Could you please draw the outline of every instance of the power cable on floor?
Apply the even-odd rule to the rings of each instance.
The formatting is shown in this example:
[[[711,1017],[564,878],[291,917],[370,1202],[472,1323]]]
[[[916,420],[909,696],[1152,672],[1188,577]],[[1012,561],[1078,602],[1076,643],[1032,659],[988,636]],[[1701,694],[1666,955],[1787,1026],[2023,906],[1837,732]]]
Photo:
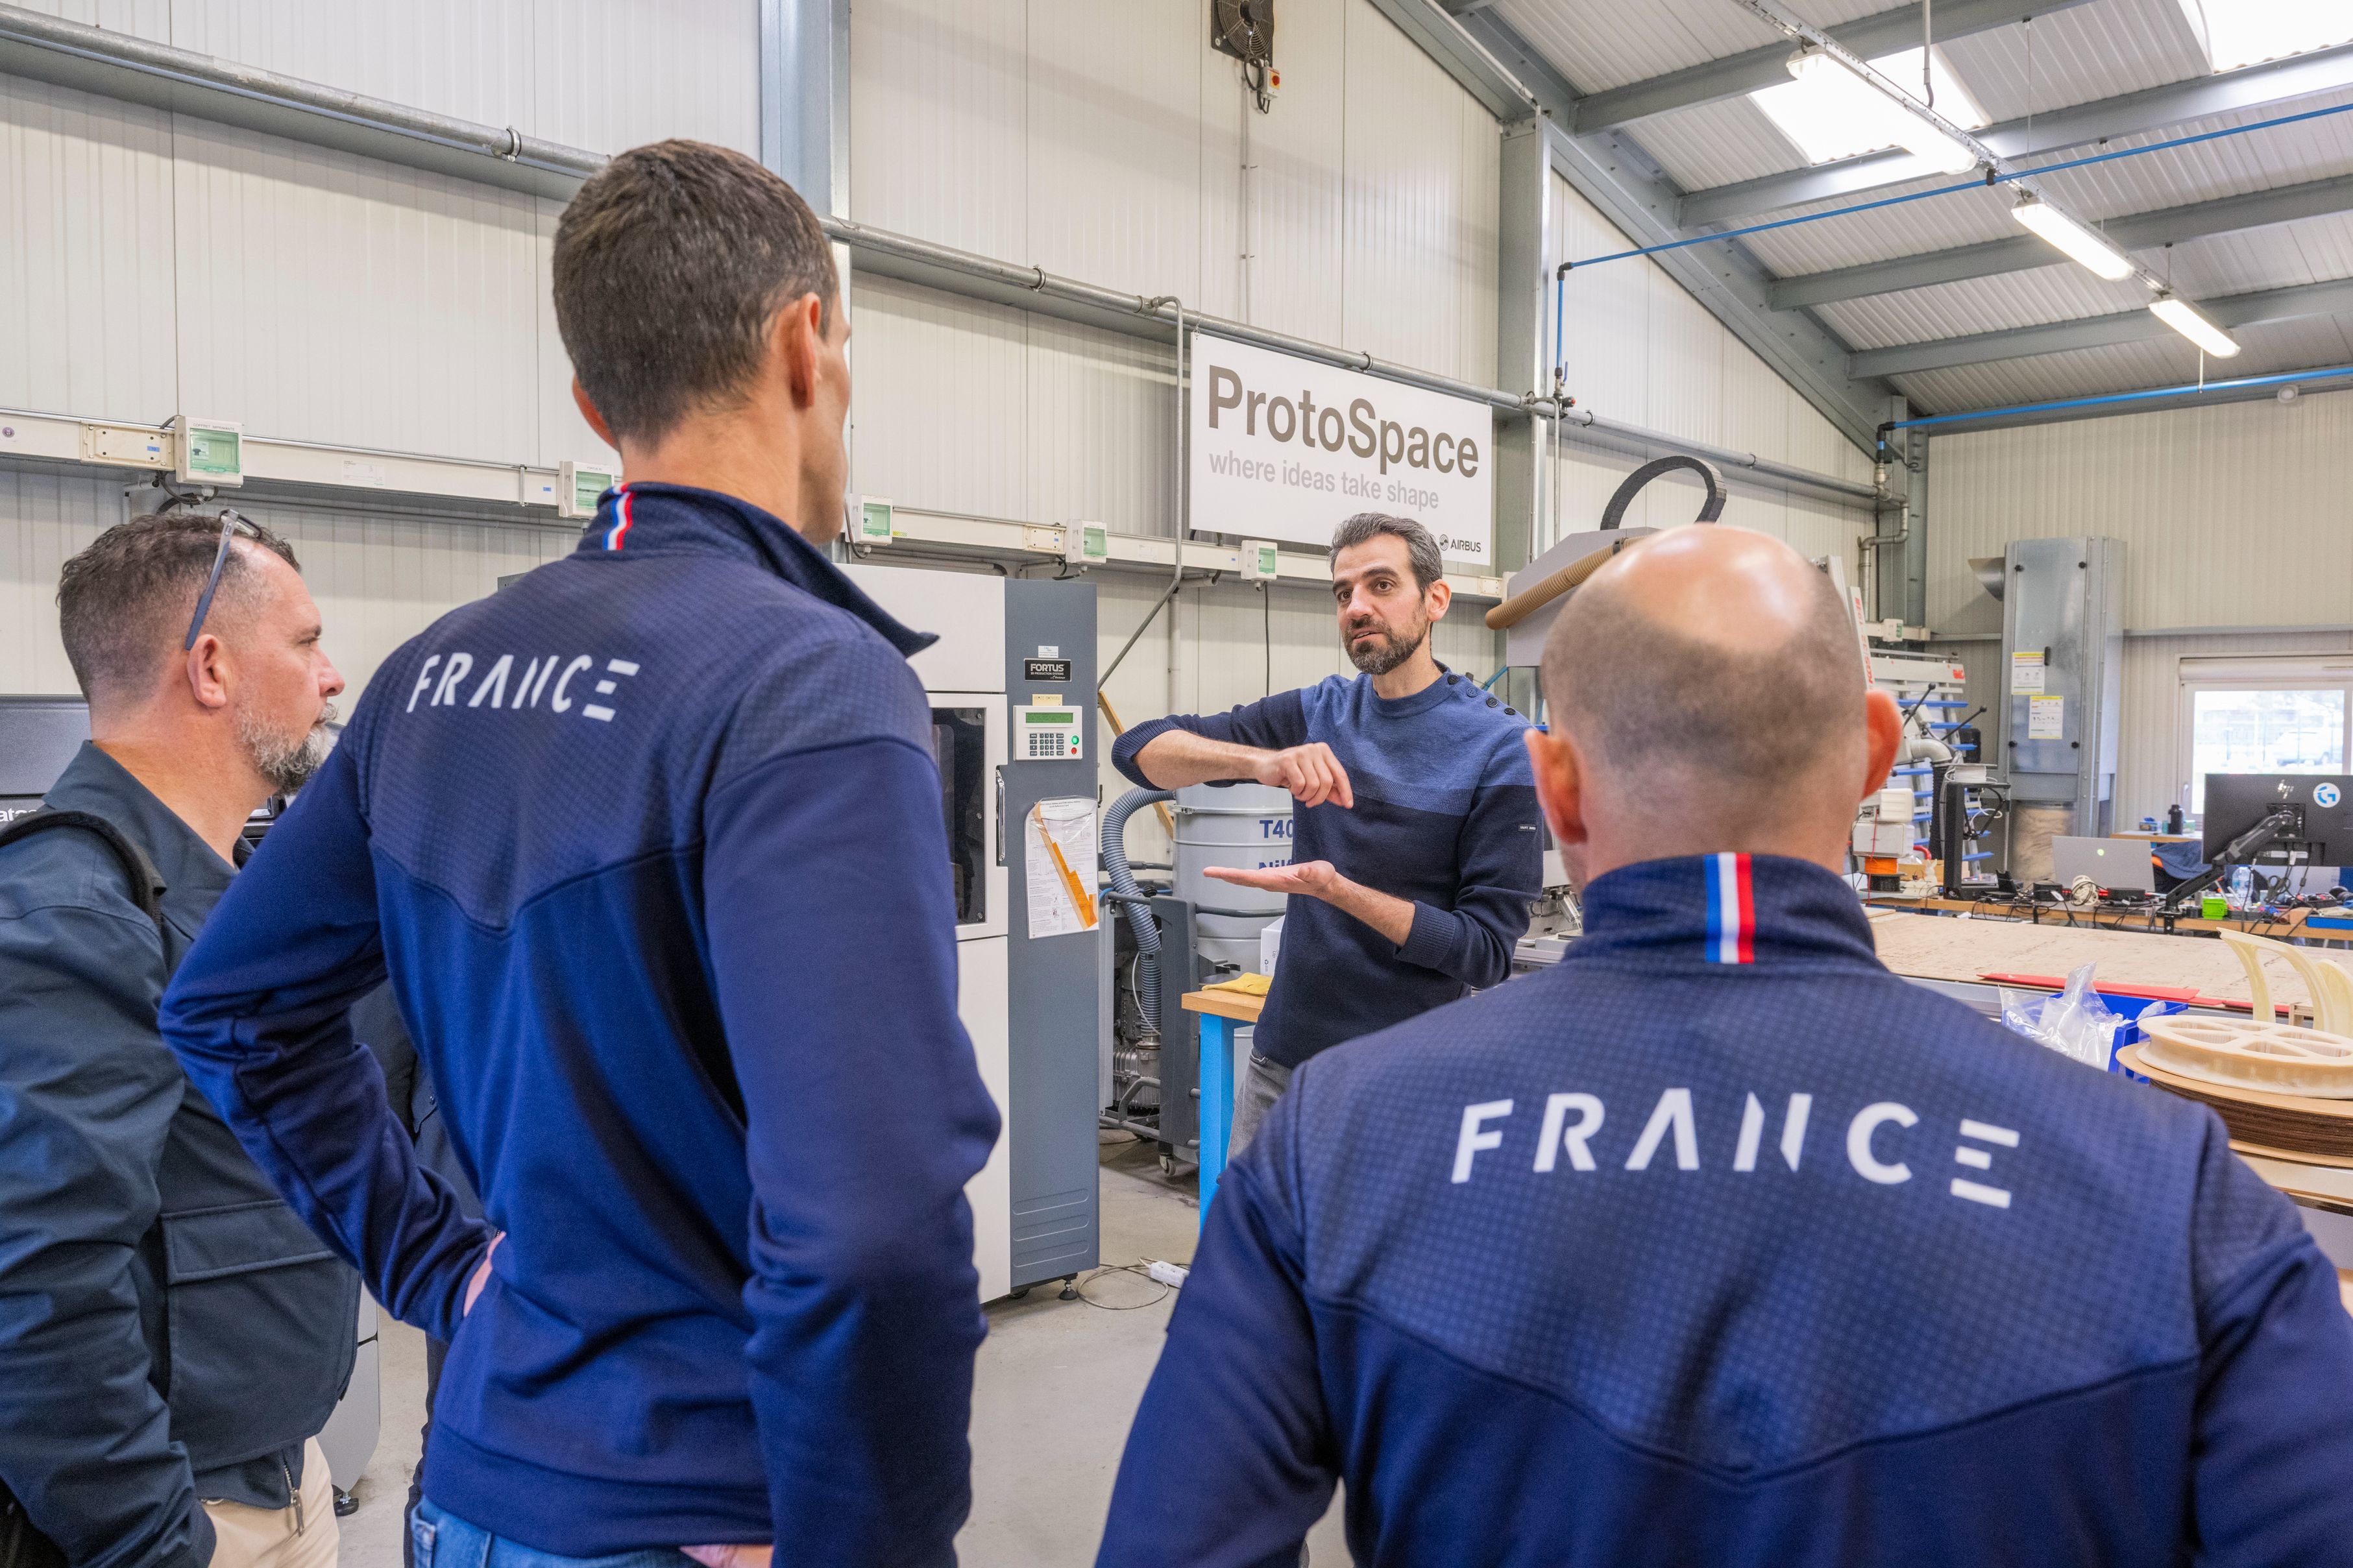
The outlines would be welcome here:
[[[1135,1264],[1103,1267],[1082,1274],[1073,1285],[1080,1300],[1102,1310],[1119,1311],[1140,1310],[1159,1304],[1174,1292],[1176,1288],[1151,1277],[1149,1260],[1140,1260]],[[1134,1274],[1159,1286],[1159,1293],[1145,1301],[1124,1305],[1102,1301],[1087,1294],[1087,1286],[1099,1277],[1112,1273]]]

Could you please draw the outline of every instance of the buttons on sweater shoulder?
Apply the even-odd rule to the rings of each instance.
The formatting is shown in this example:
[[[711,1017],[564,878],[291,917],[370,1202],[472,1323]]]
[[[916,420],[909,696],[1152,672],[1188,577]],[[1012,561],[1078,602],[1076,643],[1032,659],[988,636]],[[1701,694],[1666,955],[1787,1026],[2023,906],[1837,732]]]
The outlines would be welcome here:
[[[1446,682],[1451,686],[1456,684],[1460,679],[1455,673],[1448,673],[1445,678]]]
[[[1499,704],[1499,700],[1491,696],[1486,700],[1486,706],[1491,709],[1497,707]]]

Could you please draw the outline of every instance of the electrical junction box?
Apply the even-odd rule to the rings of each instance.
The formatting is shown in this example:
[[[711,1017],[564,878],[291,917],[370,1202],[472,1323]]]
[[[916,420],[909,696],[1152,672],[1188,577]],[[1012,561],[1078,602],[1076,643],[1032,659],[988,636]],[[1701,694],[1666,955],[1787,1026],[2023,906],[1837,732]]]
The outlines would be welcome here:
[[[237,487],[243,483],[241,424],[227,420],[200,419],[180,414],[171,424],[176,446],[175,478],[183,483],[216,487]]]
[[[1104,564],[1109,559],[1108,531],[1106,524],[1092,521],[1075,521],[1065,524],[1063,533],[1063,558],[1068,564],[1085,566]]]
[[[602,495],[617,483],[619,476],[613,469],[565,460],[560,466],[555,499],[559,516],[567,519],[584,520],[595,517]]]
[[[893,536],[892,503],[887,499],[870,496],[849,497],[849,532],[852,542],[871,545],[890,543]]]
[[[1244,580],[1258,582],[1274,582],[1279,576],[1279,552],[1276,543],[1265,541],[1244,540],[1240,548],[1240,570]]]
[[[174,465],[169,450],[173,437],[156,428],[89,422],[80,426],[80,458],[86,462],[148,469],[163,469]]]
[[[1863,856],[1897,856],[1910,851],[1917,838],[1911,822],[1891,823],[1865,819],[1855,823],[1852,841],[1854,853]]]
[[[1083,710],[1061,705],[1058,700],[1013,709],[1015,726],[1011,759],[1017,762],[1060,761],[1078,760],[1083,757]]]

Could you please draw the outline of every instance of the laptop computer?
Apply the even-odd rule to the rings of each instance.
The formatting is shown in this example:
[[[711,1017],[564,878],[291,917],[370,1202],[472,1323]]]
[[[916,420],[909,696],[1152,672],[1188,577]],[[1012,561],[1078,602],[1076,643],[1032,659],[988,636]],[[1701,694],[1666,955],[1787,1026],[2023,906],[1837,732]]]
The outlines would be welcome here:
[[[2155,893],[2156,882],[2149,845],[2147,840],[2068,837],[2061,836],[2052,839],[2053,880],[2064,888],[2080,876],[2088,876],[2103,889]]]

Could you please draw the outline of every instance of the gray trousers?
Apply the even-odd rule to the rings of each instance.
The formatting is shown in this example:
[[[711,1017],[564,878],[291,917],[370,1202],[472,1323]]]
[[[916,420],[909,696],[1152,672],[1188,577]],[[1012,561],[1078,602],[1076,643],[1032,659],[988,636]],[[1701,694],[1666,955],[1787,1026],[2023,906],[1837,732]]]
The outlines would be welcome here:
[[[1291,1082],[1295,1069],[1269,1060],[1253,1048],[1249,1053],[1246,1066],[1237,1084],[1232,1125],[1229,1140],[1228,1163],[1237,1158],[1255,1137],[1261,1123]]]

